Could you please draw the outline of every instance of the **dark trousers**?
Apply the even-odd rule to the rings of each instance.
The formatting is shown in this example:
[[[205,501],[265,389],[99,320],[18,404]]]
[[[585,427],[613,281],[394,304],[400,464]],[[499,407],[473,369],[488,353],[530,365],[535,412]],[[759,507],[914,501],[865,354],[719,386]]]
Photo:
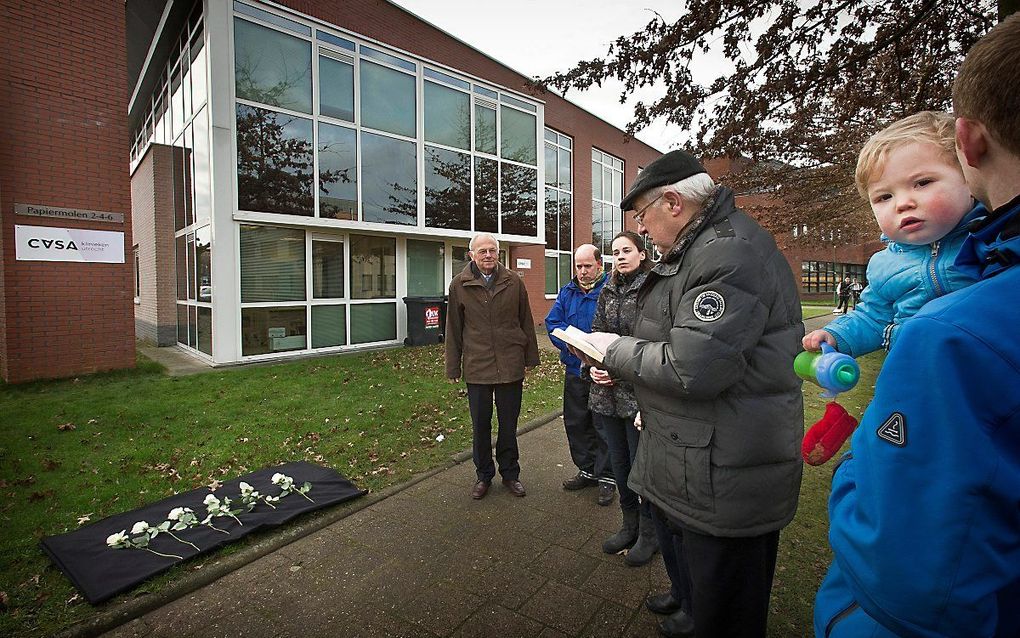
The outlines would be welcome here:
[[[566,372],[564,382],[563,405],[563,418],[571,459],[581,473],[590,478],[608,481],[613,481],[606,441],[596,431],[588,404],[590,382]]]
[[[632,464],[634,460],[639,440],[639,432],[633,425],[633,418],[629,419],[599,414],[593,412],[592,415],[595,426],[600,435],[605,439],[611,464],[612,473],[615,479],[619,493],[620,506],[622,510],[633,510],[639,508],[639,496],[627,486],[627,482]]]
[[[491,425],[494,402],[497,416],[496,462],[503,480],[518,480],[520,473],[517,433],[518,420],[521,407],[523,380],[505,384],[467,384],[467,392],[473,429],[473,458],[478,480],[491,481],[496,474],[496,467],[493,462],[492,451]]]
[[[684,608],[694,618],[695,632],[699,638],[765,638],[769,603],[778,550],[779,530],[758,536],[737,538],[712,536],[693,531],[668,518],[659,508],[651,506],[663,557],[671,581],[673,597],[684,601]]]
[[[850,297],[841,295],[838,302],[837,309],[841,309],[845,314],[848,310],[848,306]]]

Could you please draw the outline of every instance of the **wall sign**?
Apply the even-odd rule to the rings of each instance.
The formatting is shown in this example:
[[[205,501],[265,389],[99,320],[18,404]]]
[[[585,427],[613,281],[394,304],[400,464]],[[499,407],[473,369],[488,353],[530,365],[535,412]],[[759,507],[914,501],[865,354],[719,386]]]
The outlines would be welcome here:
[[[16,257],[17,261],[50,261],[104,263],[124,263],[124,232],[118,232],[60,228],[44,226],[15,225]]]
[[[124,223],[124,214],[110,212],[56,207],[30,204],[21,204],[15,203],[15,214],[24,215],[90,221],[114,223]]]
[[[518,258],[516,261],[516,269],[520,270],[521,269],[531,269],[531,259],[526,259]]]

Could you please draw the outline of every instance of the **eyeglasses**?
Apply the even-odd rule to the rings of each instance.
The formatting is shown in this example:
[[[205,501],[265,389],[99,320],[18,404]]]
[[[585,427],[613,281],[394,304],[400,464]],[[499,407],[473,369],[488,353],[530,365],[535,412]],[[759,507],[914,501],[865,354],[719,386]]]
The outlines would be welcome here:
[[[664,190],[661,194],[654,199],[639,210],[633,217],[634,221],[639,225],[643,225],[643,219],[646,213],[646,211],[660,199],[662,198],[665,193]]]

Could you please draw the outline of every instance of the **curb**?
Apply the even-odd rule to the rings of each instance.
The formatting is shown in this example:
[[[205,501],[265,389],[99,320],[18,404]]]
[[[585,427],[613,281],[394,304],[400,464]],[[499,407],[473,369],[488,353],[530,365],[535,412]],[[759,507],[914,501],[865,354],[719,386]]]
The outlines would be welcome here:
[[[346,517],[373,505],[422,481],[472,458],[472,451],[468,449],[451,455],[449,461],[437,467],[417,475],[408,480],[351,502],[340,505],[331,510],[320,511],[318,515],[284,528],[234,554],[182,575],[159,592],[142,595],[116,604],[113,608],[98,612],[92,617],[68,628],[58,634],[59,638],[92,638],[114,629],[197,590],[232,572]],[[534,418],[518,427],[518,436],[538,428],[561,416],[561,409]]]

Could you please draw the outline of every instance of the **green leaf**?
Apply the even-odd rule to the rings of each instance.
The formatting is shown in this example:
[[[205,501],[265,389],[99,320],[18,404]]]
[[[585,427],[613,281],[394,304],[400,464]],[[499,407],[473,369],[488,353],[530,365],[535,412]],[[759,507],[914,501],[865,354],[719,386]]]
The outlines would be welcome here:
[[[173,531],[179,531],[184,530],[188,528],[188,525],[183,522],[178,522],[172,527]]]

